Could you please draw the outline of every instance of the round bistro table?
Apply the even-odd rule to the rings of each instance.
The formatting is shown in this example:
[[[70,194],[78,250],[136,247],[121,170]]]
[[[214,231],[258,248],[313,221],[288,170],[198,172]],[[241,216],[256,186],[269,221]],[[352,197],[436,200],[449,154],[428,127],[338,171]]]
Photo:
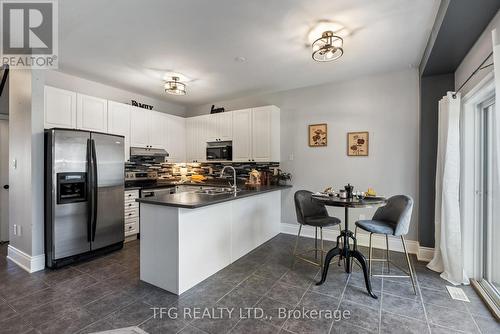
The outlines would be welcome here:
[[[382,197],[359,199],[354,198],[350,199],[344,199],[333,196],[318,196],[312,195],[313,199],[327,206],[343,207],[345,211],[344,230],[343,229],[337,238],[335,247],[328,251],[324,263],[320,282],[316,283],[318,285],[322,285],[326,280],[330,263],[334,257],[338,255],[345,260],[345,269],[346,273],[351,273],[351,258],[355,258],[360,264],[363,270],[366,288],[370,296],[376,299],[378,298],[373,292],[371,286],[370,278],[368,274],[367,261],[363,254],[357,250],[357,243],[356,238],[353,232],[349,230],[348,223],[349,223],[348,214],[349,208],[362,208],[380,206],[386,203],[386,199]],[[354,246],[351,250],[349,243],[350,238],[353,240]],[[339,241],[342,237],[343,241],[343,246],[341,249]]]

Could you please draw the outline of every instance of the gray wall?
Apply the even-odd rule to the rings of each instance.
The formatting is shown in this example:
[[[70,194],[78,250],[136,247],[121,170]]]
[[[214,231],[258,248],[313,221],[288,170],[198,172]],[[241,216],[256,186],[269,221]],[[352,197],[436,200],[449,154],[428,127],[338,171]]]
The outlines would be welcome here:
[[[273,104],[281,108],[281,165],[284,170],[292,173],[293,190],[283,192],[282,223],[296,223],[293,195],[294,191],[301,189],[322,190],[329,185],[339,189],[349,182],[358,189],[365,190],[370,186],[375,188],[381,194],[388,196],[396,194],[408,194],[415,199],[414,217],[408,239],[417,240],[418,197],[417,192],[419,102],[418,98],[419,84],[417,71],[412,69],[356,79],[349,81],[243,98],[215,103],[231,110]],[[346,136],[348,131],[369,131],[370,139],[370,155],[366,157],[348,157],[346,153]],[[323,148],[309,148],[307,138],[308,124],[328,123],[328,146]],[[188,115],[192,116],[208,113],[211,105],[202,105],[188,110]],[[373,214],[373,209],[351,211],[351,222],[362,214],[368,217]],[[334,208],[330,212],[342,219],[344,215],[343,210]]]
[[[492,43],[492,30],[497,29],[497,34],[500,34],[500,11],[499,11],[488,25],[484,31],[458,67],[455,73],[455,89],[458,89],[460,85],[462,85],[472,73],[493,50]],[[462,95],[463,96],[482,80],[489,72],[493,71],[493,67],[489,67],[488,69],[482,70],[473,77],[461,91]],[[486,63],[487,65],[493,61],[491,57]]]
[[[186,107],[178,104],[152,98],[99,83],[57,71],[50,70],[52,71],[46,71],[46,84],[52,86],[73,91],[84,94],[98,97],[122,103],[131,104],[131,100],[133,99],[139,102],[148,104],[154,106],[154,110],[163,112],[179,116],[185,116]]]
[[[449,74],[425,77],[421,77],[420,100],[421,109],[420,114],[419,176],[419,241],[422,246],[429,247],[434,247],[434,222],[435,200],[435,176],[437,149],[438,119],[438,102],[447,92],[454,90],[454,74]]]

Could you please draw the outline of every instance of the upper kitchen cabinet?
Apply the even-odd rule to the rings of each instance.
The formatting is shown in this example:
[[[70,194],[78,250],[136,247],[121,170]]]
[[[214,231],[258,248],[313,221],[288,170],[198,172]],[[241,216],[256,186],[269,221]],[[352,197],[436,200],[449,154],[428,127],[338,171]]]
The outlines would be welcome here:
[[[207,141],[211,142],[224,141],[228,141],[232,140],[233,136],[233,116],[232,112],[224,112],[222,113],[210,114],[207,118]]]
[[[202,162],[206,160],[206,148],[208,139],[209,125],[209,115],[202,115],[204,116],[191,117],[186,120],[186,162]]]
[[[232,142],[233,146],[233,151],[232,153],[233,157],[233,161],[240,162],[246,162],[251,161],[252,157],[252,109],[244,109],[231,112],[233,115],[233,133],[234,133]]]
[[[77,94],[77,123],[76,125],[77,129],[100,132],[106,133],[108,129],[107,100],[100,98],[81,94]]]
[[[181,117],[169,115],[165,115],[166,117],[166,149],[170,156],[167,159],[168,162],[186,162],[186,120]]]
[[[238,110],[233,112],[233,160],[240,162],[280,162],[280,110],[275,106],[265,106],[251,109]]]
[[[61,128],[76,128],[76,109],[77,93],[49,86],[45,86],[44,91],[44,128],[51,128],[57,127]]]
[[[108,101],[108,133],[113,134],[121,135],[125,137],[125,143],[124,147],[125,151],[125,160],[129,161],[130,155],[130,114],[131,114],[130,110],[131,106],[126,104]]]
[[[148,126],[149,138],[149,147],[154,148],[158,148],[165,149],[166,139],[166,122],[167,124],[166,114],[160,112],[152,111],[148,111],[149,122]]]
[[[269,162],[271,161],[276,162],[280,161],[280,110],[275,106],[265,106],[252,109],[252,161],[259,162]]]
[[[150,111],[145,109],[131,106],[130,109],[130,143],[131,147],[150,147],[149,140],[149,115]]]

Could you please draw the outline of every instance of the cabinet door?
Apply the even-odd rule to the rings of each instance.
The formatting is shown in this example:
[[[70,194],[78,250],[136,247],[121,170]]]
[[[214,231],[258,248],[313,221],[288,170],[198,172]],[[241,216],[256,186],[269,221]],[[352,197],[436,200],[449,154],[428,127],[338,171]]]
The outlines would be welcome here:
[[[77,128],[79,129],[106,133],[108,129],[107,118],[108,120],[107,111],[107,100],[91,96],[81,94],[77,94]]]
[[[196,143],[196,137],[195,133],[196,123],[196,117],[186,118],[186,152],[186,161],[189,162],[194,162],[196,159],[196,149],[195,151]]]
[[[184,162],[186,159],[186,122],[184,118],[175,116],[167,116],[167,130],[166,132],[167,136],[166,145],[166,149],[169,154],[168,161],[171,162]]]
[[[206,117],[206,122],[205,126],[206,140],[208,142],[214,142],[219,141],[218,136],[218,119],[217,114],[211,114],[207,116]]]
[[[272,110],[267,107],[261,107],[252,109],[252,161],[261,162],[266,162],[271,161],[271,142],[272,138],[271,133],[271,122]]]
[[[216,115],[217,125],[217,136],[220,141],[228,141],[232,140],[233,136],[233,113],[231,112],[223,112],[225,113],[214,114]]]
[[[246,162],[251,161],[252,157],[252,109],[244,109],[232,112],[233,120],[233,161]]]
[[[63,128],[76,128],[76,93],[69,91],[48,86],[45,86],[44,91],[44,128],[51,128],[58,127]]]
[[[149,131],[149,143],[150,147],[157,148],[165,148],[166,136],[166,115],[162,113],[153,111],[146,111],[149,116],[148,133]]]
[[[125,143],[124,147],[125,151],[125,160],[128,161],[130,157],[130,105],[119,103],[112,101],[108,101],[108,133],[113,134],[121,135],[125,137]]]
[[[195,135],[196,137],[196,158],[197,162],[201,162],[206,161],[206,150],[208,138],[209,122],[209,115],[204,115],[199,117],[198,115],[195,129],[196,131]]]
[[[142,108],[135,107],[131,107],[130,135],[130,145],[133,147],[149,147],[149,132],[148,128],[149,122],[149,111]]]

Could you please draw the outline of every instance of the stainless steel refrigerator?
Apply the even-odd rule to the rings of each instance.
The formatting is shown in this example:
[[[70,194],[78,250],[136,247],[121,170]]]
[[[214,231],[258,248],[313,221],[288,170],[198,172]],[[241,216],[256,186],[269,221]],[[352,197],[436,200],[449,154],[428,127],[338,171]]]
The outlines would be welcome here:
[[[78,260],[123,247],[124,235],[124,137],[87,131],[60,129],[45,130],[45,242],[46,266],[53,268],[68,264]]]

